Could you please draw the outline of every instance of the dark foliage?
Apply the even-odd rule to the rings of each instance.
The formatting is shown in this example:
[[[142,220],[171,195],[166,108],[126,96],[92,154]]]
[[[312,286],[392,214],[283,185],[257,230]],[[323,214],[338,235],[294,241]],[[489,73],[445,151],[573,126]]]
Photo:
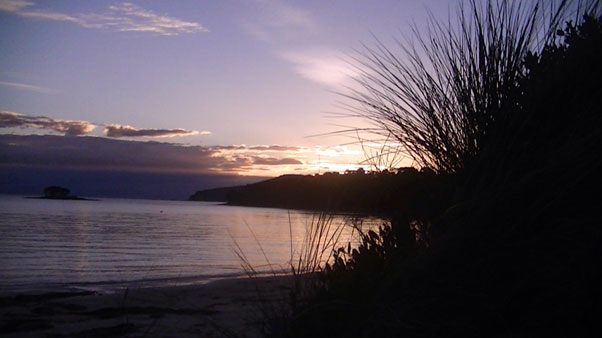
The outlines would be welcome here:
[[[478,147],[456,162],[453,156],[424,148],[415,148],[418,153],[429,152],[422,162],[437,166],[439,172],[449,172],[438,191],[447,191],[435,207],[425,194],[419,195],[412,210],[397,213],[391,223],[364,234],[360,248],[343,247],[335,253],[335,262],[322,274],[323,282],[313,297],[297,310],[285,336],[312,337],[546,337],[550,336],[593,337],[601,335],[602,301],[602,231],[597,198],[600,181],[602,135],[600,131],[602,99],[602,23],[598,3],[594,3],[582,19],[567,22],[540,50],[525,50],[516,61],[518,71],[505,95],[493,99],[500,86],[490,87],[487,81],[469,85],[489,102],[497,102],[492,113],[487,106],[475,106],[475,113],[490,115],[486,135],[478,136]],[[500,52],[494,44],[491,50],[477,58]],[[466,94],[466,88],[459,88],[457,94]],[[464,67],[452,71],[464,74]],[[447,162],[461,165],[448,167]],[[372,55],[377,61],[383,55]],[[508,55],[500,55],[503,62]]]

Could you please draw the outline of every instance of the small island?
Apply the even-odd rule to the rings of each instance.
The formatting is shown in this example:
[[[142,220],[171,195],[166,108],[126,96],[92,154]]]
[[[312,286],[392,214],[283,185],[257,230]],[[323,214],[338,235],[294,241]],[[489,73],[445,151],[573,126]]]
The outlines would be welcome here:
[[[83,200],[92,201],[93,199],[84,198],[74,195],[70,194],[70,190],[66,188],[58,186],[50,186],[43,189],[43,196],[35,197],[25,197],[31,199],[42,199],[63,200]]]

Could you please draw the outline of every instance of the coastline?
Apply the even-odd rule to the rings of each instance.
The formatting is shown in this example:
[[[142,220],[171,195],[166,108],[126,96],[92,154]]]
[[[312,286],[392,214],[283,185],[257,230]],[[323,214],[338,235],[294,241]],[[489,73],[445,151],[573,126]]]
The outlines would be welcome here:
[[[277,306],[286,307],[286,300],[294,284],[292,275],[234,278],[214,280],[204,284],[127,289],[111,294],[101,294],[91,291],[69,292],[49,292],[38,294],[22,294],[0,297],[0,334],[4,337],[35,337],[52,335],[54,337],[92,337],[141,335],[146,337],[181,336],[198,336],[205,337],[235,335],[250,337],[258,336],[261,331],[261,305],[267,301]]]
[[[81,197],[76,196],[60,197],[56,197],[36,196],[26,196],[23,198],[28,199],[35,199],[54,200],[65,200],[84,201],[99,201],[98,199],[94,199]]]

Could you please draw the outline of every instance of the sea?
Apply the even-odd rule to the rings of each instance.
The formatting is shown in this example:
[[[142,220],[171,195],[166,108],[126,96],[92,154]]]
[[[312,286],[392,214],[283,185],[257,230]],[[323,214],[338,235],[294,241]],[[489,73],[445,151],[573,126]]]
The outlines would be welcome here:
[[[109,293],[128,288],[202,284],[216,279],[242,277],[248,275],[250,266],[258,275],[289,273],[292,264],[297,266],[299,258],[307,254],[308,241],[316,242],[316,229],[322,227],[321,242],[327,244],[321,254],[322,264],[328,259],[332,248],[343,246],[350,242],[355,246],[359,241],[359,230],[365,231],[381,224],[382,219],[352,215],[321,215],[313,212],[280,209],[230,206],[221,203],[178,201],[101,198],[97,200],[62,200],[28,199],[23,196],[0,195],[0,295],[45,292],[90,291]]]

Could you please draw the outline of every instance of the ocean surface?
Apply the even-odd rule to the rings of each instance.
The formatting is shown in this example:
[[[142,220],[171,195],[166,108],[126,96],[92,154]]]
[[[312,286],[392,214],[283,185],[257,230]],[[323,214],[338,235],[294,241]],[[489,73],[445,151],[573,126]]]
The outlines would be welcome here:
[[[22,196],[0,196],[0,294],[8,294],[49,291],[86,290],[109,292],[123,288],[190,284],[201,283],[220,278],[243,276],[241,255],[260,273],[266,273],[290,271],[291,254],[295,263],[303,250],[309,229],[319,221],[315,213],[292,210],[228,206],[214,203],[175,201],[119,199],[103,198],[96,201],[26,199]],[[341,231],[338,243],[357,242],[357,233],[350,224],[350,216],[338,215],[333,217],[329,232]],[[379,225],[382,221],[375,218],[354,219],[364,229]]]

